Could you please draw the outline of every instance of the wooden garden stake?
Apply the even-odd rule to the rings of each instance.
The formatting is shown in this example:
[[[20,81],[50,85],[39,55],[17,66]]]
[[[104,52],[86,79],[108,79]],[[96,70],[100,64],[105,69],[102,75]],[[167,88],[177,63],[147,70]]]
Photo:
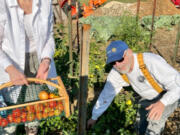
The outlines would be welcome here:
[[[80,87],[78,103],[79,114],[78,119],[78,135],[85,135],[86,133],[86,102],[87,98],[88,84],[88,72],[89,54],[89,50],[90,34],[89,36],[90,30],[90,25],[84,24],[83,27],[83,43],[81,44],[80,55]]]
[[[76,27],[77,25],[77,43],[78,49],[77,53],[79,53],[80,49],[79,44],[79,11],[78,0],[76,3],[76,14],[77,12],[76,17],[76,22],[77,20],[76,25],[77,23]]]
[[[173,66],[175,64],[176,60],[176,59],[178,48],[180,37],[180,20],[178,24],[178,29],[177,33],[175,46],[174,49],[173,62]]]
[[[139,16],[140,3],[140,0],[137,0],[137,7],[136,20],[137,25],[138,24]]]
[[[61,0],[58,1],[59,5],[59,13],[60,23],[63,24],[62,13],[62,8],[60,6]],[[57,10],[57,9],[56,8],[56,10]]]
[[[152,44],[152,40],[154,29],[154,19],[156,7],[156,0],[154,0],[153,7],[152,20],[151,28],[150,41],[149,49],[151,50]]]
[[[72,43],[72,23],[71,8],[71,0],[68,0],[68,30],[69,34],[68,32],[69,37],[68,35],[69,39],[69,60],[70,64],[69,71],[70,76],[73,76],[73,58]]]

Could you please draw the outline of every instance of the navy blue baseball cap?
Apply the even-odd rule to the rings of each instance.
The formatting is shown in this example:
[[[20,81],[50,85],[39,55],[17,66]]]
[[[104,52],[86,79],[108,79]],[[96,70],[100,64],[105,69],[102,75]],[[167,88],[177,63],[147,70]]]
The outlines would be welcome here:
[[[106,49],[106,53],[107,59],[106,64],[108,64],[118,60],[121,60],[123,57],[125,50],[129,49],[128,48],[127,44],[124,42],[120,40],[116,40],[118,41],[112,41],[108,46]]]

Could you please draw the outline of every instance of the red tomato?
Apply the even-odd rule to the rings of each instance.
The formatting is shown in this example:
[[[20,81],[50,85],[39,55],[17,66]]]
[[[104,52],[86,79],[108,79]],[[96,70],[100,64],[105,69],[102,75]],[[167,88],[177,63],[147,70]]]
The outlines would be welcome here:
[[[4,127],[6,127],[8,124],[8,120],[4,118],[2,118],[1,122],[1,126]]]
[[[21,123],[21,117],[15,117],[17,118],[13,118],[13,122],[18,124]]]
[[[27,121],[32,121],[36,118],[35,117],[33,113],[29,113],[27,116]]]
[[[15,117],[20,117],[21,116],[21,112],[20,109],[16,108],[18,109],[14,109],[12,112],[12,116]]]
[[[43,116],[41,112],[37,112],[36,114],[36,118],[39,120],[40,120],[44,117]]]
[[[26,112],[22,112],[21,117],[23,119],[27,117],[27,113]]]
[[[29,114],[30,113],[34,113],[35,111],[35,109],[33,105],[29,105],[31,106],[26,106],[26,108]]]
[[[22,122],[24,122],[24,124],[27,120],[27,118],[22,118]]]
[[[43,112],[43,117],[45,120],[48,116],[48,113],[47,112]]]
[[[56,101],[52,101],[50,102],[49,103],[49,107],[51,108],[55,108],[57,106]]]
[[[13,118],[12,114],[9,114],[7,117],[9,123],[12,123],[13,122]]]

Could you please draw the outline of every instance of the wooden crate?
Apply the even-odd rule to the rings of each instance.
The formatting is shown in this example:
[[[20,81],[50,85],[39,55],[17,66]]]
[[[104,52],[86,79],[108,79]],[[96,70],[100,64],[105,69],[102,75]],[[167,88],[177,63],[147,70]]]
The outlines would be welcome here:
[[[27,79],[29,83],[33,82],[37,82],[42,84],[46,84],[55,88],[58,90],[58,95],[60,96],[51,99],[35,101],[30,102],[26,103],[9,106],[0,108],[0,111],[4,111],[6,112],[6,116],[1,116],[0,119],[0,127],[4,127],[8,126],[12,124],[19,124],[45,119],[49,117],[59,116],[63,114],[64,115],[67,117],[69,117],[70,113],[69,108],[69,97],[67,93],[63,83],[60,77],[59,76],[55,78],[51,78],[47,80],[42,80],[35,78],[27,78]],[[0,90],[4,89],[5,88],[13,86],[12,82],[10,82],[0,85]],[[51,81],[55,81],[55,80],[59,83],[57,84]],[[47,113],[47,115],[44,114]],[[55,112],[56,110],[56,114]]]

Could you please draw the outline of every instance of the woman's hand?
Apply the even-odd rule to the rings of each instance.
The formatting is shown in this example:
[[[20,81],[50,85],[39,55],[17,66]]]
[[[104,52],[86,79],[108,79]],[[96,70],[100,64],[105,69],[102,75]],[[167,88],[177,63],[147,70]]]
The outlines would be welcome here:
[[[12,65],[11,65],[6,68],[6,72],[9,74],[10,80],[13,84],[14,85],[25,85],[23,84],[28,85],[28,82],[25,75],[19,71]]]
[[[48,76],[48,72],[50,63],[50,59],[43,59],[39,66],[39,67],[36,77],[37,78],[44,80],[46,80]]]

